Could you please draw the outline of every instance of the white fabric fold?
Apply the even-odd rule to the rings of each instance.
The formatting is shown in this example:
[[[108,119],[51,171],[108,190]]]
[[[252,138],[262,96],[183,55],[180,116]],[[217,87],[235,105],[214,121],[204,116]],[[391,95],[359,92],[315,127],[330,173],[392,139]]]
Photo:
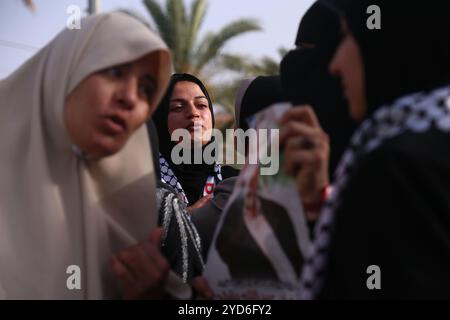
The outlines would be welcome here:
[[[82,20],[81,30],[64,30],[52,41],[10,76],[0,82],[0,295],[7,299],[85,299],[118,298],[120,293],[109,263],[112,255],[129,246],[146,239],[156,224],[155,179],[147,132],[144,126],[137,130],[121,151],[112,156],[98,160],[87,160],[75,155],[63,119],[64,102],[69,93],[89,75],[108,67],[132,61],[158,50],[160,57],[156,97],[149,103],[157,105],[166,88],[171,70],[170,54],[164,42],[139,21],[123,13],[114,12],[92,16]],[[69,276],[66,272],[69,265],[78,265],[81,271],[81,290],[68,290],[66,283]]]

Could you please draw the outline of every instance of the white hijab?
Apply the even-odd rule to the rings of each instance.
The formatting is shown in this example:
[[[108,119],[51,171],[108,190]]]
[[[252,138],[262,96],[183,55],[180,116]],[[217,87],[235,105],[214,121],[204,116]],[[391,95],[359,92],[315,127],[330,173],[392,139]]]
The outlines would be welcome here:
[[[66,96],[89,75],[104,68],[132,61],[152,52],[159,51],[160,55],[157,95],[150,104],[157,105],[166,88],[171,70],[170,54],[164,42],[139,21],[125,14],[116,12],[88,17],[82,21],[81,30],[64,30],[52,41],[0,84],[0,298],[13,299],[93,299],[120,297],[119,287],[110,267],[110,257],[119,251],[147,238],[151,230],[156,224],[155,181],[148,136],[144,126],[137,130],[122,150],[112,156],[98,160],[84,160],[75,154],[63,121],[63,110]],[[79,266],[81,271],[81,289],[69,290],[66,283],[71,274],[65,272],[70,265]]]

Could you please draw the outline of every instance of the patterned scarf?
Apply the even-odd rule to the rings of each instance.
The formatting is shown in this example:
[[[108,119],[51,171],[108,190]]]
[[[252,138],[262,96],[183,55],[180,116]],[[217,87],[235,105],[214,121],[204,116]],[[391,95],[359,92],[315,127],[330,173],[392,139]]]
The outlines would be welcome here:
[[[162,243],[163,250],[166,245],[167,239],[169,232],[169,227],[174,223],[177,227],[175,228],[176,238],[176,242],[180,244],[181,250],[181,270],[174,270],[179,273],[185,283],[189,281],[189,277],[193,272],[191,269],[198,267],[200,273],[204,268],[204,262],[201,254],[202,250],[201,240],[199,235],[188,214],[185,209],[185,206],[176,195],[165,187],[158,187],[157,190],[158,207],[160,220],[160,224],[163,228]]]
[[[328,258],[331,241],[335,225],[335,213],[339,207],[341,195],[351,177],[351,173],[361,160],[380,146],[386,141],[407,132],[423,133],[432,129],[444,132],[450,132],[450,85],[435,90],[430,93],[422,92],[405,96],[395,101],[392,106],[384,106],[375,111],[373,116],[364,121],[353,136],[348,148],[344,154],[336,171],[332,191],[326,204],[325,204],[315,229],[315,240],[312,245],[302,273],[302,299],[315,299],[322,289]]]
[[[189,205],[189,202],[182,187],[166,159],[160,154],[161,181],[169,185],[177,190],[182,201],[187,205]],[[213,194],[216,185],[222,180],[221,171],[221,166],[218,164],[214,164],[214,174],[207,177],[203,190],[202,196],[207,196],[205,195]]]

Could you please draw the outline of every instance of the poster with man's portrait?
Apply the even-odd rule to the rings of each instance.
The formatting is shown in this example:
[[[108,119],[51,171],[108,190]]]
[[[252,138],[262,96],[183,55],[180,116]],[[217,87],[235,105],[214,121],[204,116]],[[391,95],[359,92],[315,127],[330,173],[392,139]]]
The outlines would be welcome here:
[[[283,173],[282,168],[276,175],[261,175],[260,165],[247,163],[241,171],[231,196],[222,213],[207,259],[204,274],[215,294],[215,299],[298,299],[300,291],[300,275],[310,241],[306,220],[294,180]],[[277,129],[277,121],[286,109],[276,105],[257,114],[255,118],[255,128]]]

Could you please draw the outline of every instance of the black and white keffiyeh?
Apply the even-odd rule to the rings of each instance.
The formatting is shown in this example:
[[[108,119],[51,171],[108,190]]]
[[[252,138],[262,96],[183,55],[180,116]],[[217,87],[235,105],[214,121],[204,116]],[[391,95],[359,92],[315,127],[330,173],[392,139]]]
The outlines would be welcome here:
[[[170,166],[167,160],[160,154],[160,159],[161,177],[161,181],[169,185],[174,188],[178,191],[179,195],[186,205],[190,205],[188,199],[182,187],[173,171]],[[214,174],[207,177],[205,184],[203,189],[202,196],[213,194],[215,187],[222,179],[221,170],[221,166],[218,164],[214,164]]]
[[[181,247],[181,263],[177,263],[176,270],[180,275],[185,283],[189,280],[189,276],[192,276],[192,268],[198,268],[201,273],[204,267],[204,262],[201,254],[202,250],[201,239],[186,210],[186,205],[177,197],[176,193],[168,189],[168,187],[157,187],[157,200],[160,220],[160,225],[163,227],[163,231],[161,243],[163,250],[167,245],[169,230],[171,225],[175,226],[175,232],[171,235],[177,239],[170,239]]]
[[[335,223],[335,213],[340,205],[340,199],[342,192],[345,188],[353,170],[364,157],[375,150],[386,141],[407,132],[423,133],[432,129],[444,132],[450,132],[450,85],[435,90],[429,93],[422,92],[405,96],[398,99],[390,106],[384,106],[375,111],[373,116],[364,121],[352,137],[349,146],[344,154],[336,171],[332,190],[321,214],[315,229],[315,240],[311,247],[302,272],[302,290],[301,295],[302,299],[314,299],[322,289],[328,259],[330,244],[333,234]]]

